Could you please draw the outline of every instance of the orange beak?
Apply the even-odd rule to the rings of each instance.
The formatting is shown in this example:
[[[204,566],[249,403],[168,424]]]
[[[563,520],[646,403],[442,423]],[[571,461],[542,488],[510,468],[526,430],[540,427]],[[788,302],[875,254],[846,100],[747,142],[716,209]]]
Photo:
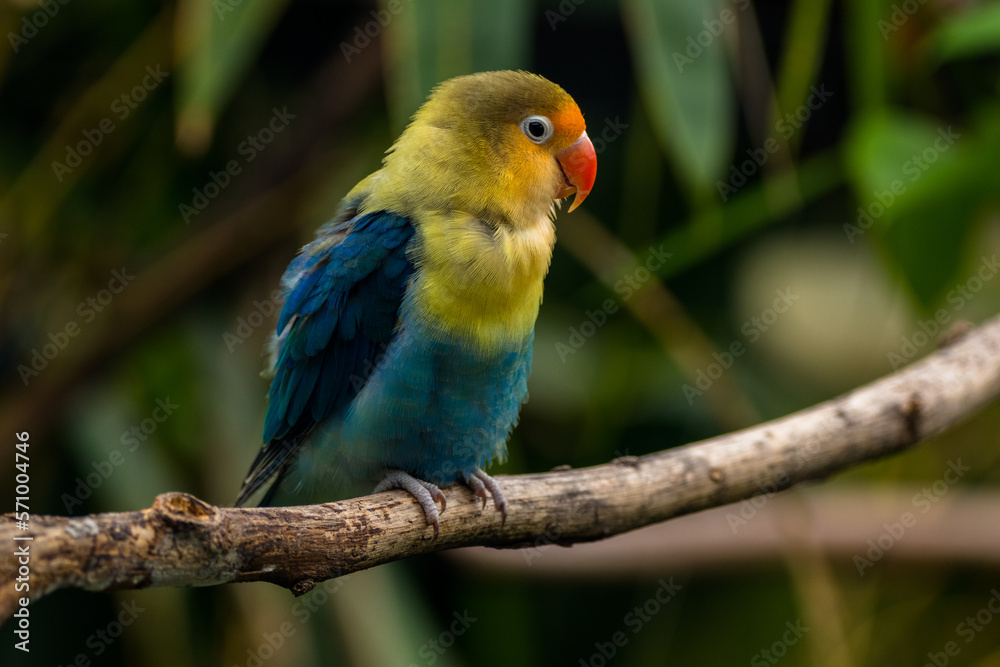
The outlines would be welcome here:
[[[569,147],[561,151],[555,156],[560,166],[566,181],[557,194],[556,198],[560,199],[576,193],[574,200],[568,211],[571,212],[579,206],[589,194],[596,179],[597,163],[595,149],[585,130],[578,139]]]

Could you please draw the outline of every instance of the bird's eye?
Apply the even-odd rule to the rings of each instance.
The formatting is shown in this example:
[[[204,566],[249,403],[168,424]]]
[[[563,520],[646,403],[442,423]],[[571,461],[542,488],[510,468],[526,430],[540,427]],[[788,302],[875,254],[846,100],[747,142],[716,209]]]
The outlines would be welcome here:
[[[522,131],[528,139],[537,144],[545,143],[553,134],[553,127],[551,122],[547,117],[539,115],[533,115],[522,120],[521,125]]]

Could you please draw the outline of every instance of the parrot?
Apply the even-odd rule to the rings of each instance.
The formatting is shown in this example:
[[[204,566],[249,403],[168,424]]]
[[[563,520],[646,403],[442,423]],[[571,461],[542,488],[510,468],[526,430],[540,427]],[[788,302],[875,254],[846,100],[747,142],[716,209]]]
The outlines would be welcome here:
[[[596,179],[596,154],[579,107],[567,92],[544,77],[524,71],[491,71],[455,77],[437,85],[383,158],[381,168],[359,182],[342,201],[337,212],[290,263],[281,280],[283,302],[271,343],[270,380],[261,446],[235,503],[241,507],[270,482],[261,504],[270,504],[279,486],[296,469],[301,477],[335,475],[375,484],[373,492],[404,489],[417,501],[437,538],[446,501],[440,487],[454,482],[467,485],[485,510],[488,493],[504,524],[508,502],[499,484],[483,470],[494,461],[505,461],[508,439],[527,396],[527,380],[533,356],[534,327],[555,242],[555,215],[563,199],[575,194],[569,212],[585,201]]]

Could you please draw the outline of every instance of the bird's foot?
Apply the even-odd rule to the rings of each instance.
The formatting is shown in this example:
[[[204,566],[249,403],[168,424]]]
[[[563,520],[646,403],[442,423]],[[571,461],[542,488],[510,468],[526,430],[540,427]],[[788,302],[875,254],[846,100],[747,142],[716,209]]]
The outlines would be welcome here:
[[[386,476],[374,489],[373,494],[393,489],[401,489],[406,491],[414,497],[424,510],[426,523],[433,528],[435,539],[438,535],[440,529],[439,518],[439,512],[434,501],[440,502],[442,513],[446,507],[446,499],[439,487],[432,483],[418,479],[401,470],[393,470],[388,472]]]
[[[507,517],[507,502],[504,494],[498,483],[481,469],[477,468],[473,473],[465,478],[465,482],[470,488],[476,496],[482,500],[483,508],[485,508],[487,501],[487,490],[493,498],[496,510],[500,512],[502,517],[502,526],[505,522]]]

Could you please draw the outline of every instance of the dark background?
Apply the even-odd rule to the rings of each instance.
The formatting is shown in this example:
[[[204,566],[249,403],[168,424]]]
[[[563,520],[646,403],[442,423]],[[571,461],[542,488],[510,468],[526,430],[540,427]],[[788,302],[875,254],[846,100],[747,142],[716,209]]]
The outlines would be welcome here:
[[[979,322],[1000,311],[1000,281],[989,264],[1000,243],[998,207],[1000,4],[937,0],[894,2],[807,0],[772,3],[629,0],[368,3],[267,0],[4,3],[0,12],[0,281],[0,435],[4,508],[12,508],[14,432],[30,431],[31,511],[73,515],[148,507],[157,493],[181,489],[216,504],[230,504],[259,445],[266,390],[262,350],[274,323],[272,295],[283,269],[352,185],[372,170],[434,84],[455,75],[503,67],[543,73],[576,97],[599,152],[598,183],[582,209],[558,219],[559,236],[538,324],[530,396],[499,475],[601,463],[623,454],[640,455],[777,417],[845,392],[933,350],[937,338],[957,321]],[[709,512],[596,545],[509,552],[474,550],[419,558],[353,575],[299,600],[268,584],[116,592],[57,591],[31,607],[32,653],[14,652],[11,623],[0,634],[2,664],[67,665],[78,659],[97,665],[759,665],[899,665],[1000,663],[1000,619],[987,609],[998,578],[1000,514],[1000,409],[994,406],[958,429],[894,458],[762,502]],[[653,277],[635,269],[655,252],[671,254]],[[917,524],[896,539],[884,535],[908,511]],[[287,121],[278,133],[261,133],[277,110]],[[970,468],[956,480],[948,463]]]

